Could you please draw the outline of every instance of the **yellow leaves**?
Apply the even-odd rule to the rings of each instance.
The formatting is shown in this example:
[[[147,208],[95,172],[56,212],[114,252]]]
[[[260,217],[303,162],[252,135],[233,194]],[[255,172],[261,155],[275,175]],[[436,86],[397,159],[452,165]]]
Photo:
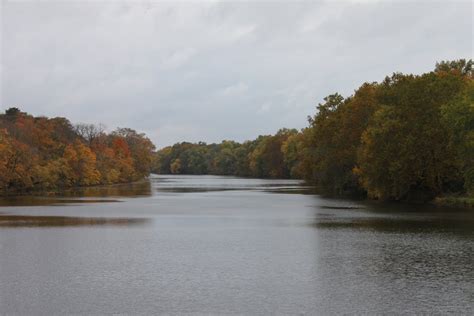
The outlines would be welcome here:
[[[101,127],[88,126],[94,137],[85,137],[66,118],[58,118],[34,117],[15,108],[10,108],[4,114],[0,114],[0,194],[10,191],[15,193],[41,189],[55,189],[73,186],[87,186],[105,183],[127,182],[141,178],[149,174],[154,146],[148,138],[130,129],[121,129],[107,135]]]
[[[90,149],[80,141],[76,141],[73,145],[66,146],[63,156],[66,162],[66,167],[64,171],[67,182],[71,185],[92,185],[99,184],[101,176],[99,172],[96,168],[96,156]]]
[[[112,184],[120,182],[120,173],[118,170],[114,169],[109,169],[101,175],[102,182],[106,184]]]
[[[49,161],[44,165],[35,165],[33,169],[33,177],[35,184],[43,189],[53,189],[57,187],[57,185],[61,180],[64,172],[65,166],[65,160],[61,158],[55,160]]]
[[[0,130],[0,189],[6,187],[9,181],[9,174],[7,165],[10,157],[11,157],[12,153],[12,149],[8,137],[6,130]]]
[[[171,173],[175,174],[179,174],[181,169],[181,161],[178,157],[178,159],[176,159],[171,163],[170,168]]]
[[[352,169],[352,173],[355,175],[359,176],[364,172],[359,168],[361,167],[355,166]]]
[[[64,151],[63,158],[69,163],[73,163],[77,162],[78,158],[76,151],[73,145],[69,144],[70,145],[67,145]]]

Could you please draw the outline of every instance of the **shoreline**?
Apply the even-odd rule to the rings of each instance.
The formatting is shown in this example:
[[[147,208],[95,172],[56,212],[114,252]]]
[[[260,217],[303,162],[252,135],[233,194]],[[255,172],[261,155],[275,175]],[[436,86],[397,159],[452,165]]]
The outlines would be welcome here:
[[[4,192],[0,191],[0,198],[10,198],[30,196],[55,196],[62,195],[68,193],[76,193],[81,190],[90,189],[98,189],[110,187],[115,187],[127,185],[133,185],[142,183],[149,179],[149,175],[148,177],[138,180],[127,182],[123,182],[108,184],[102,184],[86,186],[76,186],[68,187],[60,189],[44,190],[39,189],[35,190],[25,191],[8,191]]]
[[[460,195],[462,196],[448,196],[436,197],[433,201],[432,203],[439,206],[458,207],[466,208],[470,208],[474,209],[474,196],[464,195]]]
[[[78,194],[80,194],[82,190],[93,189],[117,188],[122,186],[143,184],[150,179],[152,175],[173,176],[178,176],[182,175],[187,176],[207,176],[205,175],[231,177],[245,179],[281,180],[293,180],[305,182],[303,179],[287,178],[266,178],[250,177],[230,175],[206,174],[165,174],[151,173],[150,175],[142,179],[128,182],[122,182],[110,184],[103,184],[87,186],[77,186],[60,189],[50,190],[40,190],[42,189],[28,191],[18,192],[11,191],[7,193],[0,193],[0,199],[5,198],[10,198],[25,197],[29,196],[34,197],[47,197],[68,196]],[[338,198],[361,201],[387,203],[407,203],[413,205],[431,205],[439,207],[449,207],[474,209],[474,196],[464,195],[454,195],[438,196],[431,200],[425,202],[404,200],[396,201],[386,201],[348,194],[336,195],[321,193],[311,185],[305,184],[313,188],[310,190],[311,194],[318,195],[328,198]]]
[[[440,207],[472,208],[474,208],[474,196],[464,195],[454,195],[438,196],[430,200],[425,201],[405,200],[388,200],[384,201],[382,200],[369,198],[365,195],[359,195],[350,193],[337,195],[338,194],[329,194],[318,191],[315,186],[307,183],[304,179],[292,178],[273,178],[263,177],[241,176],[233,175],[211,174],[181,174],[165,173],[167,174],[151,173],[155,175],[174,176],[184,175],[182,176],[218,176],[231,177],[245,179],[281,180],[293,180],[302,181],[307,186],[312,188],[310,193],[328,198],[338,198],[362,201],[386,203],[396,203],[400,204],[405,203],[412,205],[432,205]]]

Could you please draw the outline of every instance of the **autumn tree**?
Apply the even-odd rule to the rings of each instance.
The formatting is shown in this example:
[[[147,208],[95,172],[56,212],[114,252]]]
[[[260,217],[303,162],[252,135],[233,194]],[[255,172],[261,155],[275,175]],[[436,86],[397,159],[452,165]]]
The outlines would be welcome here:
[[[449,102],[462,90],[464,83],[462,76],[454,73],[446,73],[440,74],[431,73],[420,76],[396,74],[382,83],[379,99],[381,106],[375,113],[369,125],[363,135],[363,139],[359,157],[359,173],[363,187],[367,190],[370,196],[382,199],[426,199],[442,192],[445,183],[451,181],[453,176],[456,177],[457,169],[454,163],[456,154],[449,142],[449,131],[447,126],[442,124],[441,106]]]
[[[72,186],[88,186],[102,183],[106,184],[131,181],[140,179],[148,175],[153,157],[154,146],[146,136],[129,129],[122,129],[112,134],[106,134],[103,127],[86,124],[73,126],[67,118],[60,118],[35,117],[15,108],[9,108],[4,114],[0,114],[0,194],[19,193],[35,190],[55,190]]]
[[[452,100],[441,106],[441,120],[445,129],[448,133],[448,148],[456,153],[454,160],[455,167],[461,175],[457,182],[448,188],[452,191],[459,191],[461,186],[470,194],[474,194],[474,80],[468,80],[464,89]]]
[[[263,135],[243,143],[225,141],[219,144],[195,144],[184,142],[159,150],[155,157],[155,171],[162,173],[206,173],[271,178],[303,178],[321,192],[341,195],[346,194],[368,195],[373,198],[382,199],[407,200],[418,199],[425,200],[437,195],[451,193],[474,193],[474,114],[473,61],[461,60],[437,62],[434,71],[420,75],[395,73],[380,83],[365,83],[346,98],[337,93],[328,96],[317,106],[315,115],[309,117],[309,126],[300,131],[283,129],[273,135]]]

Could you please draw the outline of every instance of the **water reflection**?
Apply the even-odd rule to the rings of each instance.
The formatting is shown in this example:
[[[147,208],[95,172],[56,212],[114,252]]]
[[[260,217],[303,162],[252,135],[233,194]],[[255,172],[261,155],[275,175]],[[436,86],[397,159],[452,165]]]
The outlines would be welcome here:
[[[70,190],[66,191],[61,195],[68,197],[77,197],[75,196],[84,197],[141,197],[153,195],[152,194],[151,184],[149,180],[145,180],[137,182],[126,184],[122,184],[102,186],[92,187],[77,188]]]
[[[276,188],[268,189],[264,190],[264,192],[282,194],[302,194],[307,195],[314,194],[314,188],[312,187],[299,186],[295,187],[290,187]]]
[[[444,233],[474,234],[474,211],[466,209],[438,207],[434,205],[394,204],[385,204],[370,202],[359,202],[351,204],[349,201],[343,201],[339,204],[335,201],[333,205],[316,205],[314,221],[310,225],[318,228],[338,230],[342,229],[351,230],[363,230],[379,232],[402,233],[425,233],[429,232]],[[321,213],[321,209],[328,210]]]
[[[419,220],[411,219],[403,219],[397,218],[393,219],[381,218],[363,218],[365,219],[351,218],[327,219],[327,217],[323,220],[318,220],[312,225],[318,228],[329,229],[371,230],[372,231],[388,233],[422,233],[433,232],[440,233],[453,232],[467,234],[474,234],[474,220],[463,221],[446,219],[423,219]]]
[[[332,206],[322,205],[324,206],[320,206],[320,208],[325,209],[344,210],[357,209],[361,209],[361,207],[357,206]]]
[[[120,200],[114,199],[105,198],[101,199],[93,198],[67,198],[59,197],[25,196],[21,196],[17,197],[6,197],[0,199],[0,206],[40,206],[55,205],[72,204],[95,203],[100,203],[121,202]]]
[[[146,197],[152,195],[151,185],[149,180],[142,180],[144,181],[126,184],[109,185],[89,187],[74,188],[62,191],[58,193],[51,193],[43,192],[36,195],[24,196],[6,197],[0,198],[0,206],[38,206],[57,205],[72,204],[95,203],[99,203],[122,202],[118,198],[125,197],[123,198]]]
[[[143,225],[151,220],[144,218],[114,218],[92,217],[78,217],[56,216],[33,216],[11,215],[4,215],[0,214],[0,227],[53,227],[76,226],[118,226]]]
[[[214,192],[235,191],[241,190],[243,189],[235,188],[230,188],[208,187],[158,187],[157,190],[158,192],[173,193],[197,193]]]
[[[306,194],[314,193],[312,187],[303,186],[301,181],[297,180],[281,179],[272,180],[266,179],[251,179],[235,177],[221,176],[162,176],[150,178],[155,187],[158,192],[171,193],[201,193],[214,192],[237,191],[245,191],[273,193]]]
[[[293,314],[322,315],[437,314],[474,315],[471,302],[474,276],[474,212],[444,208],[384,204],[287,193],[297,192],[299,181],[246,179],[204,176],[152,176],[149,183],[85,189],[80,194],[51,199],[65,203],[88,203],[73,205],[0,208],[0,253],[0,313],[25,315],[86,314],[188,314],[192,312],[207,314]],[[101,203],[119,200],[123,203]]]
[[[237,191],[254,191],[271,193],[288,194],[312,194],[312,189],[303,187],[288,187],[274,188],[276,187],[267,188],[265,186],[261,187],[158,187],[157,190],[158,192],[171,193],[201,193],[214,192]]]

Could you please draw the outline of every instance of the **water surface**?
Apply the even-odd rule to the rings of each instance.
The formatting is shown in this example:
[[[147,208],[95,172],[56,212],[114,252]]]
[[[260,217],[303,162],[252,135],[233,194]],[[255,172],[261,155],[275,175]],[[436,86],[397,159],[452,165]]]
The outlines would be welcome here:
[[[245,179],[230,177],[200,176],[152,176],[150,180],[135,184],[72,191],[61,197],[32,197],[0,200],[0,314],[102,314],[107,313],[140,314],[166,313],[177,314],[382,314],[474,314],[474,212],[470,210],[439,208],[431,206],[394,205],[324,198],[313,194],[298,181]]]

